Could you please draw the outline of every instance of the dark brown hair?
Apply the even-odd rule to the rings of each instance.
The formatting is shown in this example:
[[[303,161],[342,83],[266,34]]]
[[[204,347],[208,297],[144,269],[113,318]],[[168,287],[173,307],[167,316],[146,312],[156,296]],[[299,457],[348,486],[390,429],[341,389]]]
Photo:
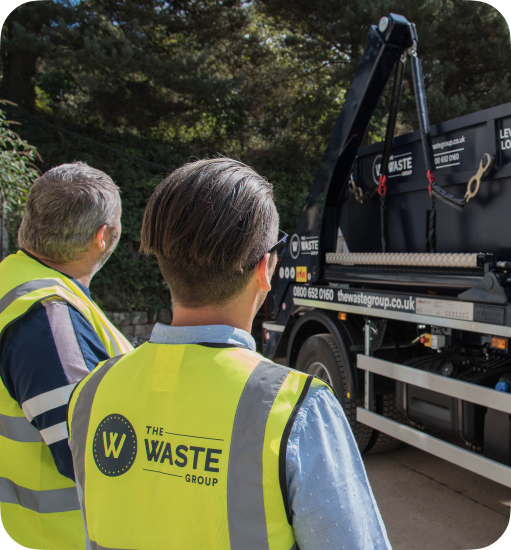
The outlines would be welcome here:
[[[141,251],[156,256],[163,276],[175,301],[186,307],[199,307],[207,305],[221,305],[238,296],[247,285],[253,273],[248,267],[259,260],[276,241],[278,230],[278,215],[273,200],[272,185],[251,168],[238,161],[227,158],[203,159],[187,164],[171,173],[155,190],[146,207],[141,230]]]

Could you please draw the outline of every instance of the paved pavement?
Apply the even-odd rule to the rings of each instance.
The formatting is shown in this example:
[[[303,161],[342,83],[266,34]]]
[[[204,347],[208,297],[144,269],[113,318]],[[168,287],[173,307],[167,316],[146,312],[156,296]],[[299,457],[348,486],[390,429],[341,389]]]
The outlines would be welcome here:
[[[509,524],[511,490],[461,468],[412,447],[407,446],[388,453],[364,456],[366,469],[392,545],[394,550],[460,550],[485,548],[499,539]]]

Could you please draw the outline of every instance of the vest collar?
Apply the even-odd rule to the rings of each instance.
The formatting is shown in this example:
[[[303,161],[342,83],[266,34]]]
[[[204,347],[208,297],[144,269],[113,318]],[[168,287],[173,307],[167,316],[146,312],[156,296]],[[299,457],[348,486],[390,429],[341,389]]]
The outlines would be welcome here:
[[[190,326],[180,327],[169,326],[158,322],[153,329],[149,343],[164,344],[189,344],[210,343],[240,345],[247,347],[254,351],[256,350],[256,344],[254,338],[244,330],[225,325]]]
[[[81,283],[77,280],[66,274],[55,269],[50,267],[33,255],[23,248],[21,247],[20,252],[28,257],[33,260],[47,268],[55,271],[70,280],[75,284],[91,299],[90,289]]]

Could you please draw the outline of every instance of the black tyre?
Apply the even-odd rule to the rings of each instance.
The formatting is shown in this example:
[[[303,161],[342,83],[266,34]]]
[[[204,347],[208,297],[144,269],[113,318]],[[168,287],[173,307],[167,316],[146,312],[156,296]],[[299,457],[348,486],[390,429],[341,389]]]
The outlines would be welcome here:
[[[373,429],[356,421],[356,410],[358,406],[363,406],[363,399],[347,398],[346,373],[346,368],[343,363],[337,346],[332,336],[328,334],[319,334],[309,337],[302,346],[299,352],[296,365],[297,370],[314,375],[328,382],[336,391],[361,453],[365,450],[371,439]]]
[[[406,420],[396,408],[395,399],[396,398],[395,393],[389,393],[375,398],[375,406],[376,412],[389,419],[405,424]],[[401,441],[381,432],[374,430],[371,440],[366,448],[366,453],[371,454],[375,454],[393,450],[397,448],[401,445]]]

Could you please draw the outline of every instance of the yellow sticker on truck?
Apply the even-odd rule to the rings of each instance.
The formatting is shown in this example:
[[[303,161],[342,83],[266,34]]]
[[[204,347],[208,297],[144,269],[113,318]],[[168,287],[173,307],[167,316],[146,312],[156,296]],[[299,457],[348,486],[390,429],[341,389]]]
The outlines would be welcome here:
[[[297,268],[296,266],[296,282],[307,282],[307,267],[302,267],[298,266]]]

